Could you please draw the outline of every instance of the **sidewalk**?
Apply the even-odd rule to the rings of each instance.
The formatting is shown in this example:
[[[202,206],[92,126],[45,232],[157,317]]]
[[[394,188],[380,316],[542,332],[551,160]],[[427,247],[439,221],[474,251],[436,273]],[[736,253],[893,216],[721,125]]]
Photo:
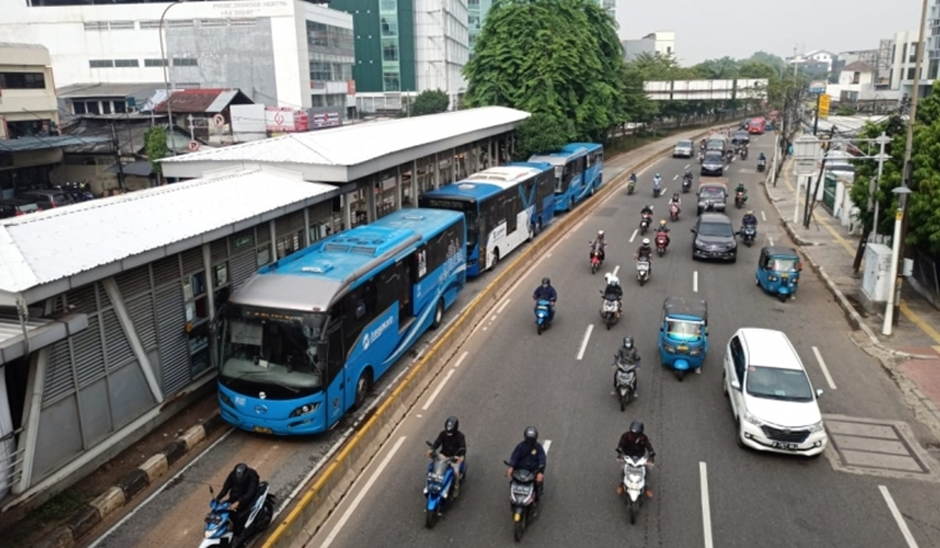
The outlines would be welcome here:
[[[768,198],[774,205],[790,238],[800,247],[809,264],[820,276],[856,333],[853,338],[862,349],[879,360],[891,374],[919,417],[923,418],[936,436],[940,438],[940,335],[940,313],[907,286],[902,289],[901,315],[892,335],[887,337],[881,334],[884,320],[883,310],[875,315],[862,308],[860,296],[864,266],[855,274],[852,268],[860,237],[851,234],[818,203],[809,229],[792,222],[796,200],[792,161],[786,161],[775,186],[768,184],[764,185]],[[799,217],[802,221],[805,189],[799,198]]]

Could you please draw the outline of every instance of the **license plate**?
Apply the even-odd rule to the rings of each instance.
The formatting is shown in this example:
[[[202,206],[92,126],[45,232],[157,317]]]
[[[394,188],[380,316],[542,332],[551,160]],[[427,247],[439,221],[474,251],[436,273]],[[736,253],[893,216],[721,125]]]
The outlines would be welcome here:
[[[781,449],[789,451],[794,451],[798,450],[798,444],[793,443],[773,442],[773,447],[777,449]]]
[[[256,426],[252,430],[257,433],[272,434],[273,433],[272,429],[264,427]]]
[[[521,521],[521,514],[517,513],[515,513],[514,516],[514,522],[518,522]]]
[[[678,351],[688,351],[688,346],[686,345],[679,345],[677,348]]]

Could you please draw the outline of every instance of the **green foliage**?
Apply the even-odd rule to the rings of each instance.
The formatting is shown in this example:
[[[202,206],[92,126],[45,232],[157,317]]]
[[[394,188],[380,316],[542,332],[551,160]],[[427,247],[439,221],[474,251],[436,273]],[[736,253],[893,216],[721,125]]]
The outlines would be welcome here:
[[[516,130],[516,138],[514,159],[518,161],[525,161],[535,153],[549,151],[558,150],[571,140],[574,130],[570,121],[545,113],[535,113],[520,124]]]
[[[167,131],[165,127],[159,126],[153,126],[144,134],[145,144],[145,152],[154,173],[162,174],[162,167],[159,160],[168,156],[169,152],[167,144]]]
[[[450,100],[446,92],[439,90],[425,90],[415,97],[414,101],[411,108],[411,116],[417,116],[446,112],[449,106]]]
[[[774,70],[776,74],[781,75],[788,70],[788,66],[785,60],[779,56],[762,51],[757,51],[750,58],[745,61],[750,62],[756,62],[770,67]]]
[[[622,123],[627,116],[624,92],[622,49],[616,33],[616,23],[594,0],[496,0],[490,9],[475,45],[474,56],[463,69],[468,80],[467,103],[471,106],[500,105],[548,115],[560,120],[570,120],[574,128],[574,138],[597,140],[605,138],[608,129]]]

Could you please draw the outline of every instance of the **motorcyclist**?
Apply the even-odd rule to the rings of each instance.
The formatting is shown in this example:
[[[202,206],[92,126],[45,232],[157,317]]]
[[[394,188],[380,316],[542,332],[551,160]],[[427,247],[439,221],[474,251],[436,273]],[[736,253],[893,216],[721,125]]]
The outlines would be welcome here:
[[[618,308],[617,317],[619,318],[622,313],[622,304],[623,290],[620,284],[619,278],[612,273],[608,273],[605,275],[606,285],[603,295],[605,299],[615,299],[618,304]]]
[[[654,191],[656,191],[662,187],[662,179],[659,173],[656,173],[654,177]]]
[[[230,510],[234,512],[232,516],[233,532],[236,536],[241,533],[252,508],[252,504],[257,496],[260,479],[258,473],[244,463],[240,463],[235,466],[226,479],[216,500],[230,503]],[[230,495],[227,501],[223,501],[226,495]]]
[[[653,250],[650,246],[650,241],[648,238],[644,238],[639,249],[637,251],[635,255],[635,260],[639,261],[644,259],[649,265],[649,273],[651,276],[652,270],[652,265],[651,267]]]
[[[667,225],[667,221],[664,219],[662,219],[659,226],[657,227],[656,232],[657,235],[664,234],[666,238],[666,245],[668,246],[670,242],[670,238],[668,234],[671,230]]]
[[[534,426],[528,426],[524,432],[524,440],[516,446],[510,459],[510,466],[507,471],[507,477],[511,477],[514,470],[519,468],[536,474],[536,495],[535,504],[537,505],[542,496],[544,475],[547,462],[547,457],[543,447],[538,442],[538,431]]]
[[[653,214],[653,206],[651,205],[646,205],[646,206],[642,208],[640,214],[641,214],[641,218],[651,218]]]
[[[765,153],[761,152],[759,155],[758,160],[760,163],[766,163],[766,157]]]
[[[685,180],[692,181],[694,177],[692,171],[687,169],[684,174],[683,176],[683,180]]]
[[[536,288],[533,295],[533,299],[537,302],[540,300],[545,300],[549,301],[549,322],[553,319],[555,311],[555,303],[557,299],[557,293],[554,287],[551,286],[550,278],[544,277],[541,281],[541,285]]]
[[[635,420],[631,424],[629,430],[622,435],[618,444],[618,449],[623,455],[636,458],[644,455],[648,455],[646,481],[646,493],[647,497],[652,497],[652,492],[649,469],[652,468],[655,456],[655,452],[648,437],[644,434],[644,425],[642,421]],[[622,482],[618,482],[617,494],[623,494],[623,489]]]
[[[631,174],[629,178],[630,183],[631,183],[635,184],[637,181],[637,177],[636,172],[631,172]]]
[[[591,253],[597,253],[601,262],[605,261],[605,249],[606,247],[605,234],[603,230],[599,230],[595,239],[591,243]]]
[[[433,451],[440,449],[439,453],[443,456],[449,458],[455,456],[456,460],[451,462],[455,479],[453,486],[453,497],[455,498],[459,495],[460,483],[460,465],[465,459],[467,449],[465,436],[459,429],[459,421],[456,416],[451,416],[446,419],[444,428],[433,443],[431,448],[426,453],[429,458]]]
[[[746,202],[748,197],[747,196],[747,191],[745,185],[741,182],[740,181],[735,189],[735,193],[741,193],[743,201]]]
[[[680,194],[675,192],[670,200],[669,204],[670,208],[673,204],[675,204],[681,214],[681,201]]]
[[[750,226],[754,227],[756,229],[758,222],[756,217],[754,214],[753,210],[748,210],[742,218],[742,228]]]
[[[641,358],[631,337],[625,337],[621,346],[615,356],[615,361],[612,367],[615,369],[614,376],[614,390],[611,394],[616,396],[617,382],[616,370],[619,363],[629,364],[633,364],[639,369]],[[638,383],[635,378],[633,397],[637,397],[638,393]]]

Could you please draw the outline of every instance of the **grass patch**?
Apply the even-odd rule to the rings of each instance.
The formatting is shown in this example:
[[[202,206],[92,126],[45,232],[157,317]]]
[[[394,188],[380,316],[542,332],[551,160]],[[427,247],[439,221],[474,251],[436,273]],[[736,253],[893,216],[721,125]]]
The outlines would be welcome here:
[[[29,518],[45,523],[56,522],[64,519],[68,517],[74,512],[81,508],[90,499],[85,494],[76,490],[69,489],[57,495],[39,507],[29,514]]]

